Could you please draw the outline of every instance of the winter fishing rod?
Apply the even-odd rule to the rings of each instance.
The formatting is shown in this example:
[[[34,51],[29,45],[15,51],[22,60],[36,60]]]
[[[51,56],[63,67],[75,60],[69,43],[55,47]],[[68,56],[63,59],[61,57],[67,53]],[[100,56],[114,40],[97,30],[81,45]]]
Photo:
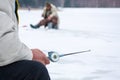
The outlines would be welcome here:
[[[76,52],[64,54],[58,54],[57,52],[53,51],[48,52],[48,58],[53,62],[57,62],[60,58],[61,57],[67,56],[70,55],[78,54],[88,52],[92,51],[91,50],[88,50],[84,51]]]

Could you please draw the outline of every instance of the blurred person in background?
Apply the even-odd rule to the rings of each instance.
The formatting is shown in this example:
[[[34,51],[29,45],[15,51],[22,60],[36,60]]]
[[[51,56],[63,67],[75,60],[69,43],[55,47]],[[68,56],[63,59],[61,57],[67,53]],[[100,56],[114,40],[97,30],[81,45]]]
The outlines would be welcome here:
[[[30,24],[31,27],[36,29],[40,27],[40,26],[44,26],[46,28],[47,27],[49,29],[58,29],[59,27],[58,28],[59,20],[58,13],[57,12],[57,8],[52,4],[48,2],[45,4],[45,6],[43,10],[42,17],[45,18],[41,20],[35,25]]]

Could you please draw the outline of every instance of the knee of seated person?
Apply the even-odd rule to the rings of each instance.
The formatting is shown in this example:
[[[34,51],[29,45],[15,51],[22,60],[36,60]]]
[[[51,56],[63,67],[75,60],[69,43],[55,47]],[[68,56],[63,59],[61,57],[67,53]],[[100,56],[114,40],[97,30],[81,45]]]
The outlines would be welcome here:
[[[36,62],[33,65],[34,65],[34,70],[36,75],[39,75],[42,78],[42,77],[49,78],[49,74],[48,74],[47,68],[45,67],[45,65],[43,65],[42,63]],[[42,76],[42,77],[41,76]],[[48,80],[48,79],[47,80]]]
[[[31,66],[30,64],[31,68],[31,71],[29,71],[29,75],[26,77],[29,77],[27,78],[32,77],[34,80],[50,80],[50,77],[46,67],[44,67],[46,66],[41,63],[36,61],[31,61]],[[34,75],[35,76],[33,76],[33,75]],[[26,80],[27,80],[27,79],[26,78]],[[31,75],[32,75],[32,76],[31,76]]]
[[[35,61],[33,61],[33,68],[38,70],[41,69],[45,69],[46,68],[45,65],[42,64],[42,63]]]

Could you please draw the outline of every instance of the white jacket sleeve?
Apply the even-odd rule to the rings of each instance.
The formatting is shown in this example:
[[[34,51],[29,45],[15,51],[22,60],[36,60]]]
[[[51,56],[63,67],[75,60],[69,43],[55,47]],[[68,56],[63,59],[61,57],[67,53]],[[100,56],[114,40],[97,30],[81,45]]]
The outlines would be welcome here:
[[[13,20],[12,22],[12,20],[6,13],[2,12],[0,12],[0,66],[6,65],[16,61],[28,59],[29,60],[33,59],[32,58],[32,53],[30,49],[26,47],[23,43],[20,42],[18,35],[17,24],[16,26]]]
[[[20,41],[18,34],[18,26],[16,22],[16,18],[14,12],[14,10],[12,15],[12,11],[9,15],[10,10],[9,12],[8,10],[8,13],[6,8],[6,11],[3,7],[2,9],[0,4],[0,66],[3,66],[17,61],[22,60],[32,60],[32,53],[30,49]],[[5,1],[7,2],[7,0],[4,0]],[[4,1],[2,0],[0,0],[2,1]]]

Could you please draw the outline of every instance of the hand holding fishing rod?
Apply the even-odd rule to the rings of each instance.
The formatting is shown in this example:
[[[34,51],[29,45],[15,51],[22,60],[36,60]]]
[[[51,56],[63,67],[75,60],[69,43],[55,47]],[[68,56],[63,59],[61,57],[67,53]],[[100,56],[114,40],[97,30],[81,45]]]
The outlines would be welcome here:
[[[49,51],[48,53],[48,57],[52,62],[56,62],[59,61],[60,57],[62,57],[70,55],[78,54],[88,52],[92,51],[91,50],[87,50],[85,51],[76,52],[65,54],[58,54],[57,52],[53,51]]]

